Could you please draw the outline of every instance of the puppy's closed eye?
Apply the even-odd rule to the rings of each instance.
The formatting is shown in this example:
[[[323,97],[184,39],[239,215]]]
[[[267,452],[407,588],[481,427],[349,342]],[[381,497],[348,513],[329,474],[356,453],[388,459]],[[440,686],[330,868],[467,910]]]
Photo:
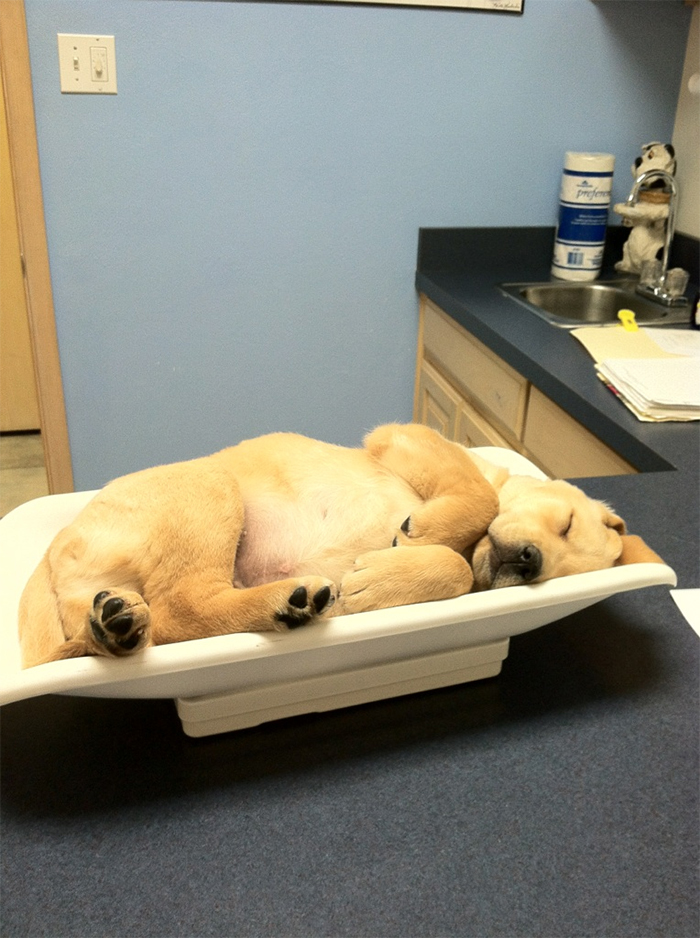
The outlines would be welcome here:
[[[574,513],[572,512],[569,518],[567,523],[560,533],[561,538],[566,538],[569,534],[571,530],[573,522],[574,517]]]

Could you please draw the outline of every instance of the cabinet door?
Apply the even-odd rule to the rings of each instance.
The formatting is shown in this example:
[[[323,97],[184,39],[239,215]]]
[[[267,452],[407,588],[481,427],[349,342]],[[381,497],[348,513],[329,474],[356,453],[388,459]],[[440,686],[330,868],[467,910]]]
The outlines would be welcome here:
[[[424,360],[421,365],[417,396],[414,417],[415,421],[428,426],[438,431],[449,440],[455,440],[457,428],[457,409],[461,401],[460,397],[452,387],[428,361]]]
[[[457,410],[457,424],[456,441],[467,447],[488,446],[495,446],[514,449],[467,401],[462,400],[459,404]]]
[[[616,453],[536,388],[531,389],[523,442],[527,450],[547,473],[557,478],[580,478],[594,476],[608,476],[635,473],[635,468]]]

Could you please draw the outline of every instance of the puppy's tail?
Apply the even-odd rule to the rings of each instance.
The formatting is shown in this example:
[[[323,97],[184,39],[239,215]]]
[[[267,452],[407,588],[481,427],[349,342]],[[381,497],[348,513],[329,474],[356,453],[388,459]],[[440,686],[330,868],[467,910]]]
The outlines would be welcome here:
[[[56,596],[52,585],[48,558],[46,554],[27,583],[21,598],[19,608],[19,632],[22,666],[26,668],[60,658],[77,656],[86,653],[66,648],[79,643],[65,641],[65,636],[62,626]]]

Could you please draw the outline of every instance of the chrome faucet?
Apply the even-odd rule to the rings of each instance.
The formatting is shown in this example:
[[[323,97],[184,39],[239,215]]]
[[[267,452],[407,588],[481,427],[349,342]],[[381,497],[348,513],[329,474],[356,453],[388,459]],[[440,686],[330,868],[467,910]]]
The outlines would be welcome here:
[[[642,173],[636,180],[626,202],[630,207],[637,204],[641,188],[648,181],[655,178],[662,179],[670,192],[670,197],[665,229],[665,235],[661,265],[662,269],[657,282],[652,284],[638,284],[636,288],[637,292],[667,306],[683,306],[689,303],[685,296],[672,295],[666,285],[670,252],[675,230],[675,219],[678,195],[678,189],[674,177],[665,171],[657,169],[652,169]]]

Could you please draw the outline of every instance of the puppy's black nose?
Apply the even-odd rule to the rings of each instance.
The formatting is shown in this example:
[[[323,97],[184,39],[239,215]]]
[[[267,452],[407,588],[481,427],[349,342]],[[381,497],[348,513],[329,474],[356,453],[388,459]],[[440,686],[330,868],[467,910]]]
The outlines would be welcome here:
[[[536,578],[541,573],[542,567],[542,555],[540,550],[535,545],[529,544],[521,548],[513,563],[524,580],[528,582]]]

